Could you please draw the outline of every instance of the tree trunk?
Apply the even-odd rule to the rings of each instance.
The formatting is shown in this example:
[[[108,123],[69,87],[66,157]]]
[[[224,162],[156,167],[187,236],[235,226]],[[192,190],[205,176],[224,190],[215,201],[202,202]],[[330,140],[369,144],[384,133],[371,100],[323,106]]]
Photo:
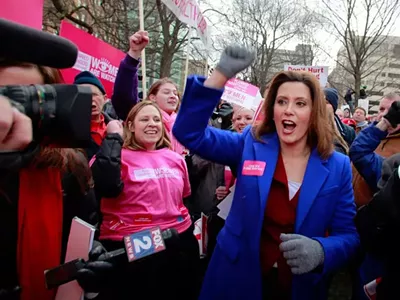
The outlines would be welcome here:
[[[355,99],[354,108],[358,107],[358,101],[360,97],[361,78],[361,73],[360,75],[359,73],[354,75],[355,79],[354,92],[355,90],[354,99]]]
[[[160,78],[167,77],[169,77],[171,73],[172,62],[174,53],[172,51],[172,54],[167,44],[164,44],[161,57],[160,66]]]

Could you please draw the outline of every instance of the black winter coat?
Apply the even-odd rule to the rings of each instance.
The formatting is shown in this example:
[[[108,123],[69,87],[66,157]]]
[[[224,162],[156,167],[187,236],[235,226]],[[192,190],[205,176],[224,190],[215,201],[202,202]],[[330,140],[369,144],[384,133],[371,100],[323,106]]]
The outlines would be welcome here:
[[[18,286],[17,265],[17,260],[16,256],[17,250],[18,224],[18,204],[19,182],[19,170],[28,164],[38,151],[38,147],[32,143],[25,151],[16,153],[0,153],[0,239],[1,243],[0,252],[0,299],[2,299],[1,290],[5,290],[9,291]],[[76,216],[95,226],[98,221],[96,200],[92,189],[83,194],[75,176],[69,172],[63,175],[62,186],[64,194],[63,221],[63,229],[61,261],[64,261],[67,243],[72,219]],[[81,159],[87,162],[86,157],[82,154]],[[10,299],[18,299],[18,295],[10,297]]]

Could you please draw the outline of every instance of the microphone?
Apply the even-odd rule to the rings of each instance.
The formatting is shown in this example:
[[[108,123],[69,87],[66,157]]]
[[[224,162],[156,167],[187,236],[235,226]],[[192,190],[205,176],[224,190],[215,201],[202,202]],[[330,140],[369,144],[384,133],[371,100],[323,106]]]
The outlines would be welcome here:
[[[68,68],[72,67],[75,63],[78,55],[78,50],[77,46],[67,39],[45,32],[38,30],[7,20],[0,18],[0,40],[3,41],[0,47],[0,56],[1,58],[51,67],[59,69]]]
[[[116,250],[104,253],[98,257],[97,261],[106,261],[115,264],[122,264],[132,262],[157,253],[162,251],[177,244],[179,240],[179,235],[176,229],[168,229],[161,231],[159,227],[155,227],[150,229],[144,230],[124,237],[125,248],[121,248]],[[76,280],[78,271],[85,268],[86,262],[82,259],[76,259],[57,267],[44,271],[46,285],[47,289],[52,289],[71,281]]]

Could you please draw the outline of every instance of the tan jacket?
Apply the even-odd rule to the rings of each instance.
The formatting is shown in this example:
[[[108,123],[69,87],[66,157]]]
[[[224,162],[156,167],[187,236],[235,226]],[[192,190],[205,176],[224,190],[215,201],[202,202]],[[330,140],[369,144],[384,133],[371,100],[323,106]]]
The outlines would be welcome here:
[[[363,178],[358,172],[354,166],[352,166],[353,182],[354,196],[357,207],[359,207],[366,204],[372,199],[373,193]],[[390,135],[385,139],[383,140],[375,151],[375,153],[385,158],[393,155],[400,152],[400,133],[396,133],[398,134]]]

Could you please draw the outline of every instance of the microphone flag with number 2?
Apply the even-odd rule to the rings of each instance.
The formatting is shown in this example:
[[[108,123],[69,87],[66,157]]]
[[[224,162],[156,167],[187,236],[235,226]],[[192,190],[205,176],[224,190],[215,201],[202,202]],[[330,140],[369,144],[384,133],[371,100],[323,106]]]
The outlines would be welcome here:
[[[150,229],[141,231],[131,235],[124,237],[124,241],[126,250],[128,257],[129,262],[131,262],[164,250],[166,249],[164,241],[162,235],[160,227],[155,227]]]

